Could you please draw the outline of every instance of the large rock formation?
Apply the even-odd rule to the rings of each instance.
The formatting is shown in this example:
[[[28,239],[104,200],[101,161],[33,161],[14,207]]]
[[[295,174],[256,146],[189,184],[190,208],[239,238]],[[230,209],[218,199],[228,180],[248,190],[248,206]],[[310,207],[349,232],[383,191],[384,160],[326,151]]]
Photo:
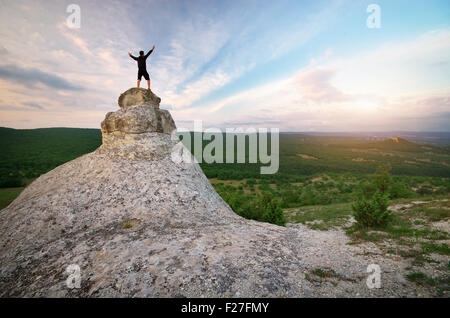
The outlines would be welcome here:
[[[178,163],[171,160],[171,150],[178,142],[169,134],[175,127],[169,112],[159,109],[159,98],[149,91],[131,89],[120,96],[121,110],[107,114],[102,124],[103,144],[99,149],[62,165],[38,178],[23,191],[17,199],[0,213],[0,296],[55,297],[123,297],[238,296],[243,297],[322,296],[321,290],[305,279],[304,271],[312,266],[309,260],[323,260],[323,254],[318,249],[324,242],[303,239],[297,230],[244,219],[236,215],[214,190],[197,163]],[[79,266],[81,280],[80,289],[66,283],[70,273],[65,272],[69,265]],[[342,253],[329,257],[326,265],[335,266],[336,272],[346,267],[348,254]],[[357,282],[359,292],[369,294],[363,278]],[[347,290],[349,282],[345,281],[340,295],[352,295]],[[362,262],[358,267],[358,273],[364,275],[366,263]]]
[[[40,177],[27,187],[13,203],[2,211],[0,227],[0,274],[1,296],[96,296],[146,296],[298,296],[303,295],[299,281],[295,276],[301,266],[293,253],[285,229],[273,225],[246,220],[236,215],[214,190],[197,163],[177,163],[171,160],[171,151],[178,141],[170,135],[175,126],[169,112],[159,109],[159,98],[144,90],[131,89],[120,96],[119,101],[123,107],[112,113],[108,113],[102,124],[103,144],[95,151],[62,165]],[[72,264],[80,266],[81,288],[68,289],[66,268]]]
[[[114,112],[107,113],[105,119],[101,122],[102,140],[102,146],[98,149],[98,153],[117,158],[140,159],[163,158],[169,155],[174,143],[171,139],[170,135],[175,131],[176,127],[170,113],[166,110],[159,109],[159,103],[161,99],[149,90],[137,88],[132,88],[120,95],[119,100],[120,109]]]

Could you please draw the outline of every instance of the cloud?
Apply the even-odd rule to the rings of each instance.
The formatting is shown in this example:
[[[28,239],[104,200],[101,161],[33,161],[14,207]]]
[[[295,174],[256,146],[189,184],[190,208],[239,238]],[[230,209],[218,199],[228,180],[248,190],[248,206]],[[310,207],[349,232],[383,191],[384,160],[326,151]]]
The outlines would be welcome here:
[[[160,58],[155,65],[155,82],[162,82],[162,94],[175,109],[197,107],[196,103],[204,98],[212,95],[218,90],[257,67],[279,58],[296,48],[301,47],[326,28],[331,18],[333,11],[338,5],[334,1],[323,8],[315,8],[310,11],[288,12],[285,7],[266,3],[264,10],[255,10],[261,7],[257,4],[248,4],[239,8],[240,15],[232,14],[235,8],[231,7],[217,16],[212,16],[202,8],[198,8],[199,13],[195,14],[195,19],[180,22],[170,41],[169,53]]]
[[[296,71],[294,75],[286,77],[230,95],[201,106],[197,111],[204,118],[218,126],[235,122],[259,124],[257,120],[243,120],[259,113],[271,118],[285,131],[332,130],[392,130],[393,127],[406,130],[425,129],[436,129],[432,122],[442,129],[445,120],[450,128],[447,116],[439,119],[435,114],[444,113],[450,109],[449,79],[446,70],[450,57],[448,53],[450,48],[450,31],[446,29],[426,32],[412,39],[387,44],[383,44],[365,51],[357,52],[347,57],[338,56],[329,49],[306,66]],[[183,117],[190,116],[190,112],[180,112]],[[441,67],[435,67],[437,61]],[[270,108],[271,112],[263,111]],[[423,118],[421,122],[416,118]]]
[[[336,71],[329,69],[325,69],[317,68],[315,69],[307,70],[298,74],[293,80],[294,84],[298,89],[305,100],[312,103],[324,103],[343,102],[351,100],[351,96],[345,94],[330,84],[330,82]]]
[[[187,84],[181,92],[173,95],[169,97],[169,101],[178,108],[188,106],[199,99],[203,96],[212,91],[224,85],[230,81],[233,76],[224,72],[218,69],[217,71],[203,75],[202,77],[194,82]]]
[[[167,104],[160,104],[160,107],[161,109],[172,110],[173,108],[171,105]]]
[[[394,99],[390,102],[389,107],[393,113],[399,113],[403,117],[407,116],[418,117],[422,116],[425,117],[438,117],[436,114],[446,113],[444,112],[450,111],[450,94],[446,95],[432,95],[430,96],[412,95]]]
[[[78,36],[73,33],[75,32],[69,29],[68,29],[65,23],[60,23],[59,28],[62,34],[68,39],[79,49],[84,53],[90,55],[92,55],[92,53],[88,47],[88,46],[85,40]]]
[[[97,127],[104,116],[104,112],[117,109],[117,95],[136,84],[136,65],[127,55],[127,51],[146,50],[156,43],[156,50],[148,60],[152,89],[169,106],[176,123],[200,118],[210,125],[255,125],[278,126],[284,130],[326,130],[353,127],[385,127],[389,125],[413,128],[419,123],[400,118],[402,114],[426,118],[448,111],[450,60],[450,29],[434,30],[418,34],[428,27],[421,24],[405,33],[390,30],[388,37],[379,32],[380,36],[368,37],[364,30],[356,31],[348,25],[364,24],[360,17],[365,11],[351,11],[359,6],[340,1],[284,1],[280,2],[264,1],[194,2],[187,6],[181,1],[96,1],[78,0],[82,11],[82,27],[77,30],[68,29],[65,23],[67,16],[64,6],[56,6],[46,1],[35,0],[30,7],[24,0],[6,2],[0,11],[0,87],[4,108],[0,116],[19,120],[21,114],[34,116],[28,127],[63,125]],[[46,116],[37,116],[42,104]],[[17,82],[25,84],[30,89],[24,90]]]
[[[30,107],[34,109],[38,109],[42,110],[45,108],[43,107],[39,104],[34,102],[27,102],[22,104],[25,106],[26,106]]]
[[[19,96],[19,98],[13,103],[9,103],[9,104],[2,100],[0,100],[0,108],[1,110],[14,111],[38,111],[45,110],[45,108],[39,103],[32,101],[21,101]]]
[[[205,73],[204,66],[217,56],[223,46],[229,39],[230,35],[226,26],[223,21],[215,21],[199,14],[196,20],[189,20],[180,22],[177,26],[168,44],[168,48],[164,51],[160,51],[159,47],[156,48],[155,54],[159,54],[150,69],[154,71],[155,82],[161,83],[157,85],[162,89],[161,94],[165,96],[165,100],[175,108],[186,106],[190,104],[205,94],[227,82],[229,77],[225,72],[218,70],[210,71]]]
[[[8,54],[8,50],[2,46],[0,44],[0,56],[3,56]]]
[[[415,92],[423,92],[430,90],[447,88],[449,83],[450,63],[450,28],[427,31],[409,40],[387,42],[371,49],[356,53],[351,56],[332,59],[322,66],[336,70],[332,83],[339,89],[350,94],[366,94],[395,96],[400,97]]]
[[[428,97],[422,98],[417,101],[417,104],[420,105],[432,108],[433,109],[450,109],[450,96],[430,96]]]
[[[226,121],[221,124],[228,127],[256,127],[261,126],[268,127],[272,127],[275,125],[279,125],[283,122],[280,120],[273,120],[265,118],[259,118],[261,119],[249,117],[248,120],[244,120]]]
[[[0,65],[0,78],[7,80],[13,81],[20,84],[26,83],[27,85],[34,86],[38,83],[44,84],[46,86],[57,89],[77,91],[82,89],[80,86],[72,84],[63,78],[57,75],[42,71],[38,69],[32,68],[22,68],[18,66],[12,65]]]

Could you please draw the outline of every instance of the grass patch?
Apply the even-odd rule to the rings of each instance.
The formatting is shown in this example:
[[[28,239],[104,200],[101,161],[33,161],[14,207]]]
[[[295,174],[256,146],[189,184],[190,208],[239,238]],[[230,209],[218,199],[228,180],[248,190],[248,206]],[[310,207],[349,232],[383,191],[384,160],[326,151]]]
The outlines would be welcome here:
[[[436,244],[432,242],[423,242],[422,245],[423,251],[426,253],[436,253],[444,255],[450,255],[450,249],[447,244],[443,243],[439,245]]]
[[[23,191],[24,187],[19,187],[21,188],[0,188],[0,210],[6,207]]]
[[[421,272],[415,272],[406,275],[406,279],[415,283],[422,286],[436,286],[437,282],[435,279]]]
[[[348,235],[354,240],[358,241],[379,242],[381,241],[389,238],[389,235],[383,232],[379,231],[375,231],[367,229],[363,229],[355,227],[352,228],[347,230],[346,233]]]
[[[311,206],[305,206],[300,208],[288,209],[286,214],[288,218],[288,222],[305,224],[312,229],[323,230],[327,230],[331,228],[344,225],[348,220],[352,214],[351,205],[350,203],[342,203],[340,204],[321,205]]]
[[[420,239],[425,240],[445,240],[450,238],[449,233],[434,229],[427,228],[426,225],[433,221],[427,215],[421,214],[424,219],[419,221],[411,221],[411,217],[417,217],[417,210],[413,206],[411,209],[407,209],[399,212],[394,212],[391,222],[385,227],[374,227],[367,229],[358,228],[355,224],[345,232],[354,239],[375,242],[385,239],[395,240],[400,245],[413,245],[416,243],[411,241],[411,239],[416,240]],[[438,248],[431,243],[426,250],[427,254],[433,250]],[[446,247],[440,246],[441,253],[446,250]],[[413,210],[416,212],[409,212]],[[434,202],[430,202],[431,205]],[[422,228],[417,228],[419,226]]]
[[[315,268],[306,273],[304,278],[311,282],[320,282],[324,280],[331,279],[334,281],[330,281],[335,287],[337,284],[337,280],[343,280],[347,281],[356,282],[356,280],[345,277],[337,273],[333,270],[331,269],[327,269]]]
[[[316,268],[309,271],[310,272],[305,274],[305,279],[306,279],[311,282],[316,282],[320,281],[325,280],[328,278],[339,278],[339,274],[338,276],[333,270],[330,269],[326,269]]]
[[[122,221],[121,224],[120,223],[122,229],[129,229],[133,227],[133,221],[129,220],[125,220],[127,221]]]
[[[450,217],[450,200],[436,200],[429,202],[420,204],[407,210],[406,214],[412,216],[420,217],[432,222],[435,222],[447,219]]]
[[[310,273],[321,278],[326,278],[328,276],[332,276],[329,274],[335,273],[331,271],[327,271],[326,271],[322,269],[318,268],[317,269],[313,269]],[[326,272],[330,272],[328,273]]]
[[[397,255],[399,255],[405,258],[413,258],[412,265],[415,266],[423,266],[424,262],[431,263],[439,263],[439,262],[427,256],[425,252],[423,250],[419,249],[419,250],[415,249],[412,249],[408,250],[399,250],[397,251]]]
[[[425,262],[430,263],[440,263],[435,260],[428,256],[428,255],[432,253],[436,253],[444,255],[450,255],[450,250],[447,244],[443,243],[439,245],[432,242],[422,242],[419,248],[401,249],[390,249],[386,252],[389,254],[396,254],[405,258],[412,258],[412,265],[417,266],[422,266]]]
[[[384,228],[374,228],[366,229],[360,228],[355,224],[346,230],[346,234],[350,236],[354,242],[360,243],[365,241],[374,242],[380,242],[385,241],[394,242],[396,246],[388,246],[386,250],[386,254],[395,254],[405,258],[412,259],[411,264],[414,266],[422,266],[426,263],[440,263],[429,256],[434,253],[448,256],[450,253],[450,247],[445,243],[437,244],[435,240],[445,240],[450,238],[449,233],[431,228],[430,229],[429,224],[434,221],[440,221],[444,215],[442,212],[437,213],[435,208],[438,204],[445,211],[444,205],[448,204],[447,201],[431,201],[424,203],[419,203],[397,212],[393,212],[393,217],[389,225]],[[417,199],[410,199],[407,203],[419,200]],[[420,222],[413,219],[420,216]]]
[[[412,238],[420,238],[432,240],[443,240],[449,237],[448,233],[437,230],[421,229],[415,229],[412,224],[408,225],[405,224],[401,225],[390,225],[383,229],[385,232],[389,234],[390,238],[395,239],[399,239],[407,237]]]

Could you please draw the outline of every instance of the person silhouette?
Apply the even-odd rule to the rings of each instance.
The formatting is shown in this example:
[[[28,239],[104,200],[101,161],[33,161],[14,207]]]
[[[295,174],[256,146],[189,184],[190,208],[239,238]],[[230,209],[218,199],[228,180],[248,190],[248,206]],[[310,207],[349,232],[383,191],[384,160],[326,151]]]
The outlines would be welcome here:
[[[152,49],[146,54],[144,56],[144,51],[140,51],[139,53],[139,57],[137,57],[133,56],[129,51],[128,54],[132,59],[137,60],[138,68],[137,86],[139,89],[140,85],[140,82],[143,75],[146,80],[147,80],[148,88],[149,91],[150,89],[150,78],[146,68],[146,61],[149,55],[154,51],[155,47],[155,45],[153,45]]]

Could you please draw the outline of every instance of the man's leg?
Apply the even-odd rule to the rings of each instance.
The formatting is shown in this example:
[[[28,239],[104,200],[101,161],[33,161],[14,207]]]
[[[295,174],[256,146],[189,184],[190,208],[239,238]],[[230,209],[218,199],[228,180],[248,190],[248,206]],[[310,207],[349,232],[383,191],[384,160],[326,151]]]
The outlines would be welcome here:
[[[148,91],[149,89],[150,91],[150,79],[149,75],[147,71],[146,70],[144,74],[143,72],[143,75],[145,79],[146,80],[147,80]]]
[[[137,82],[137,86],[139,89],[140,85],[140,82],[142,78],[143,74],[141,70],[139,69],[138,68]]]

